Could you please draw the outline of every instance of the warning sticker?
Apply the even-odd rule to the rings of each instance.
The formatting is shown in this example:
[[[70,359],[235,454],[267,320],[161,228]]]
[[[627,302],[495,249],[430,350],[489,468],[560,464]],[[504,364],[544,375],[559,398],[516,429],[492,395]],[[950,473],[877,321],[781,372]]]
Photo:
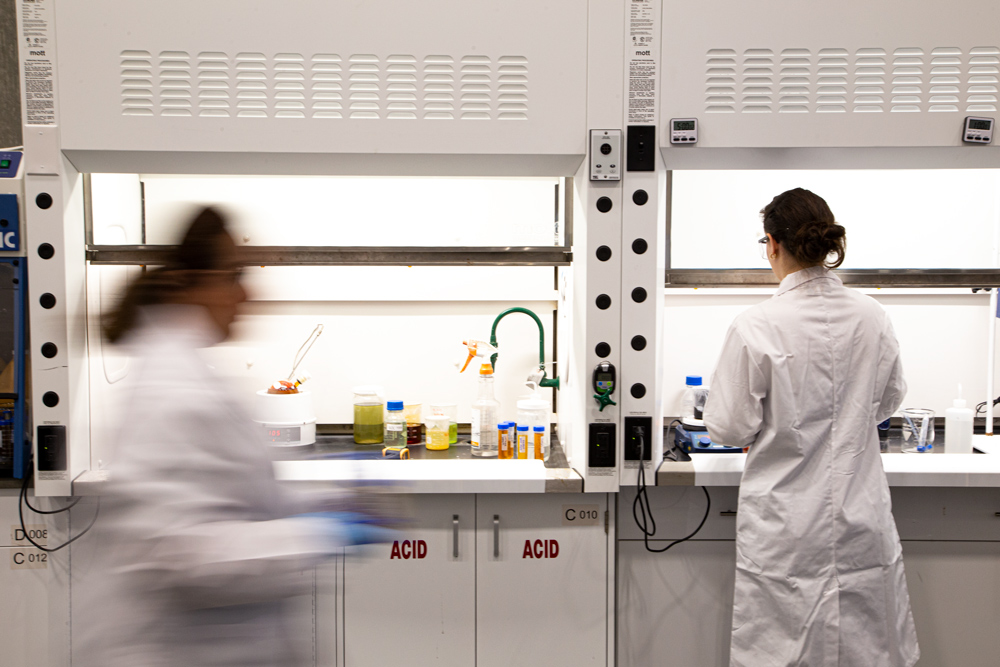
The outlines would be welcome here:
[[[25,107],[25,124],[30,125],[52,125],[56,123],[54,95],[54,67],[51,52],[53,45],[51,38],[53,11],[53,0],[21,0],[20,19],[23,71],[23,92]]]
[[[657,57],[655,43],[658,30],[658,3],[653,0],[631,0],[629,11],[629,48],[631,52],[629,61],[628,124],[655,124],[656,104]]]

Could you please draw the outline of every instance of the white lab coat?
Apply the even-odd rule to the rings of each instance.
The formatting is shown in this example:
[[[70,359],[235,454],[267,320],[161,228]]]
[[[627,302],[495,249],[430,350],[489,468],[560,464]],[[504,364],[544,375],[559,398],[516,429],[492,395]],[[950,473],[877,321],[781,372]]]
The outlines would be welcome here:
[[[730,328],[712,383],[703,417],[713,441],[749,449],[740,488],[736,540],[737,557],[730,664],[735,667],[910,667],[918,660],[919,652],[887,481],[881,462],[876,425],[896,412],[906,391],[897,343],[889,318],[874,299],[844,287],[838,277],[820,266],[786,275],[774,297],[738,316]]]
[[[285,666],[295,663],[285,604],[290,597],[312,591],[312,568],[332,551],[325,520],[290,516],[311,509],[276,484],[268,451],[247,414],[200,357],[199,349],[217,342],[217,332],[201,307],[160,306],[144,309],[142,326],[130,339],[137,375],[112,464],[110,490],[102,499],[101,516],[85,547],[96,551],[79,558],[82,600],[74,601],[74,644],[80,648],[74,664],[113,667]]]

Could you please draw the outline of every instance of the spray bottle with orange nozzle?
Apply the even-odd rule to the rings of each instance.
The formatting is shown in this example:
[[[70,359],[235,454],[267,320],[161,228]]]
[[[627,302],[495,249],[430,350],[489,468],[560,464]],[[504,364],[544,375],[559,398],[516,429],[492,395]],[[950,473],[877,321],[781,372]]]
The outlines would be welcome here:
[[[497,430],[499,403],[494,397],[494,384],[493,367],[488,358],[497,352],[497,348],[488,343],[472,339],[462,342],[467,346],[469,354],[460,372],[464,372],[475,356],[483,359],[480,370],[479,388],[477,398],[472,404],[471,435],[472,454],[481,457],[496,457],[498,453]]]

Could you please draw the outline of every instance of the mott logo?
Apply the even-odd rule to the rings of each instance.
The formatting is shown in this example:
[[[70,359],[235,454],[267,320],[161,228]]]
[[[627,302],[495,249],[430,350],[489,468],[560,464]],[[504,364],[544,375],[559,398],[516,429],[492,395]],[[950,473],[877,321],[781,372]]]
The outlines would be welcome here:
[[[550,540],[526,540],[522,555],[522,559],[532,559],[557,558],[559,554],[559,545],[557,540],[552,539]]]
[[[424,559],[427,554],[427,545],[425,540],[405,540],[403,542],[395,541],[392,547],[390,559]]]

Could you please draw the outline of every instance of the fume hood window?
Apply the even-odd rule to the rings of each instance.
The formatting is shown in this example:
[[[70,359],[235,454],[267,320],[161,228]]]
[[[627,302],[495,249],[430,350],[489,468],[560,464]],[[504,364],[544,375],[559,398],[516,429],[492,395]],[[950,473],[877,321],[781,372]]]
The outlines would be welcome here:
[[[676,269],[731,269],[768,268],[767,261],[760,258],[756,242],[763,233],[759,212],[777,194],[796,187],[806,188],[823,197],[847,232],[847,256],[842,268],[992,268],[998,266],[996,254],[1000,224],[1000,170],[805,170],[673,171],[670,228],[670,267]]]
[[[96,206],[109,197],[141,198],[146,244],[173,244],[179,240],[180,226],[195,206],[216,204],[231,214],[238,239],[250,246],[369,247],[548,247],[564,245],[564,184],[562,178],[301,177],[97,175],[92,176],[92,196]]]

